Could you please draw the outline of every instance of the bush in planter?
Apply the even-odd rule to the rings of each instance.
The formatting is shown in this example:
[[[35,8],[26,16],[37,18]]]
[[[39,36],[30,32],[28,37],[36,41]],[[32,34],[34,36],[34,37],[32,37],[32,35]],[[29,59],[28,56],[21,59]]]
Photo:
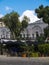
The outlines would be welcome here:
[[[23,54],[26,54],[27,56],[28,58],[31,51],[32,53],[34,50],[34,46],[33,45],[29,46],[29,45],[25,43],[25,45],[24,43],[21,47],[23,50]]]
[[[34,51],[34,45],[32,44],[33,45],[29,45],[25,48],[27,48],[26,53],[27,51],[27,57],[30,57],[30,53],[33,53]]]
[[[20,55],[23,57],[26,57],[27,56],[26,52],[24,52]]]
[[[39,53],[37,52],[33,52],[35,53],[32,53],[31,52],[30,57],[39,57]]]
[[[46,56],[48,56],[49,52],[49,44],[39,44],[38,47],[39,52],[43,55],[44,54]]]

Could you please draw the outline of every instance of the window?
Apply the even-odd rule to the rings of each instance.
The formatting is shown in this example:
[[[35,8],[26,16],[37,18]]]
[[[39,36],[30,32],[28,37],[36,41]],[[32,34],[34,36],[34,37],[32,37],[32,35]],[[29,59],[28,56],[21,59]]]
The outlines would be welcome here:
[[[34,38],[34,34],[32,34],[33,39]]]
[[[22,34],[20,34],[21,39],[22,38]]]
[[[25,34],[23,34],[24,39],[25,38]]]
[[[36,33],[36,37],[40,36],[39,35],[37,30]]]
[[[0,26],[3,26],[2,22],[1,21]]]
[[[27,37],[31,36],[29,35],[31,34],[27,34]]]

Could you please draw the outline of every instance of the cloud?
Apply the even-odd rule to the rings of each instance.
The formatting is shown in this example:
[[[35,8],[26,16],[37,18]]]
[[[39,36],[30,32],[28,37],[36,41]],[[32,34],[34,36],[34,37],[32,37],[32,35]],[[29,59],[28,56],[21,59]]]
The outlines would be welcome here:
[[[4,17],[3,16],[3,14],[0,14],[0,18]]]
[[[6,6],[5,9],[7,11],[11,10],[12,8],[8,6]]]
[[[19,19],[21,20],[19,21],[22,21],[24,16],[26,16],[30,19],[29,23],[32,23],[40,19],[35,15],[35,11],[33,10],[34,11],[30,10],[25,10],[27,11],[24,11],[22,15],[21,15]]]

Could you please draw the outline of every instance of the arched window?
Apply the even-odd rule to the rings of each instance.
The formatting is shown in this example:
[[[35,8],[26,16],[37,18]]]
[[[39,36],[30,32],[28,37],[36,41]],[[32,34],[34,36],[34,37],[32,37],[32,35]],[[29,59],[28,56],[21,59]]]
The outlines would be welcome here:
[[[40,26],[36,25],[31,29],[34,30],[35,32],[38,31],[42,33],[42,30]]]
[[[38,31],[36,31],[36,37],[40,36],[39,35]]]

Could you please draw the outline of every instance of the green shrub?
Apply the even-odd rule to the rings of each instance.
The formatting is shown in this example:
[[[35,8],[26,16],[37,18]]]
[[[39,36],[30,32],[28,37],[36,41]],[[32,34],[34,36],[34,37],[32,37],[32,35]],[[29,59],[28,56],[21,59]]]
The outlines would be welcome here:
[[[39,57],[39,53],[35,52],[37,53],[32,53],[31,52],[30,57]]]
[[[39,44],[38,47],[39,52],[42,54],[49,54],[49,44]]]

